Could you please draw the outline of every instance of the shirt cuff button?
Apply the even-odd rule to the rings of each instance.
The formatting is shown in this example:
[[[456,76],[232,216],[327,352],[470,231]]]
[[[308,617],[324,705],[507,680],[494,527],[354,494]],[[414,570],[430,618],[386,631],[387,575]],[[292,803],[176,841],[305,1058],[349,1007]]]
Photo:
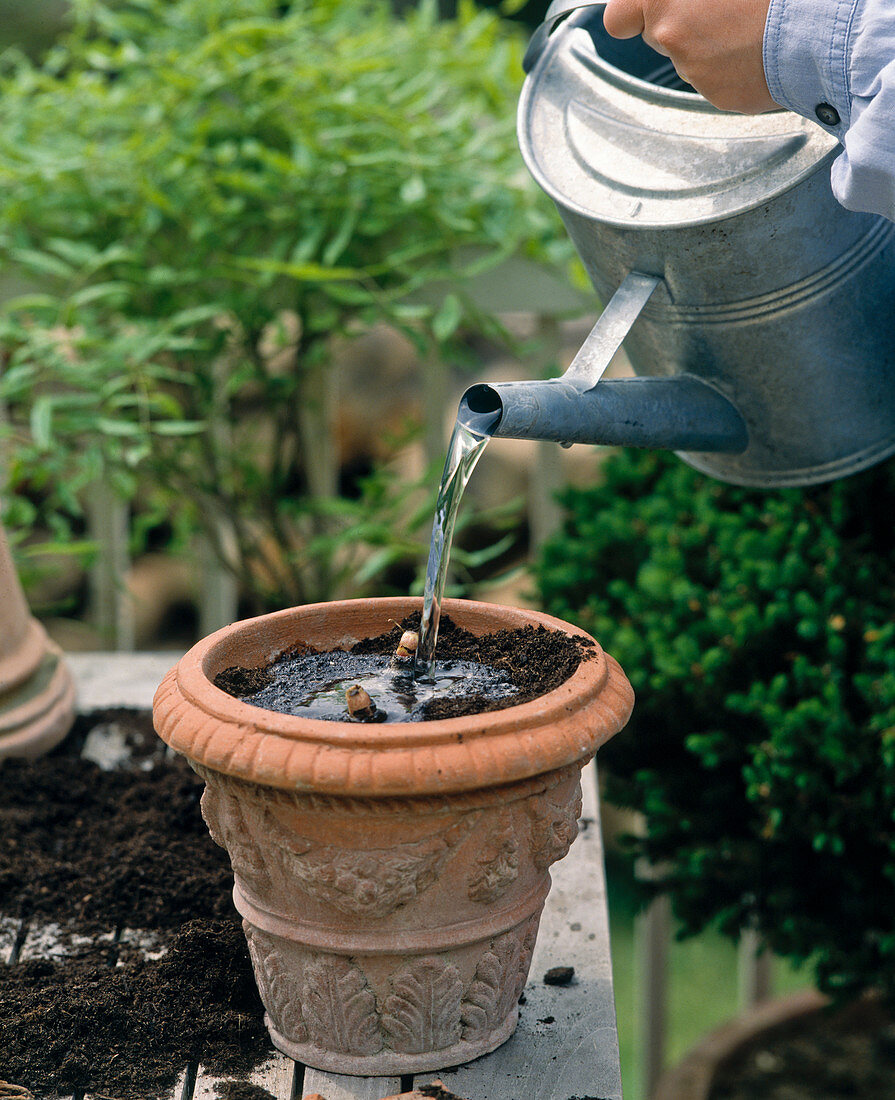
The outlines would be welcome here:
[[[815,113],[819,121],[824,125],[833,127],[839,125],[841,120],[838,112],[835,107],[825,102],[818,104],[815,108]]]

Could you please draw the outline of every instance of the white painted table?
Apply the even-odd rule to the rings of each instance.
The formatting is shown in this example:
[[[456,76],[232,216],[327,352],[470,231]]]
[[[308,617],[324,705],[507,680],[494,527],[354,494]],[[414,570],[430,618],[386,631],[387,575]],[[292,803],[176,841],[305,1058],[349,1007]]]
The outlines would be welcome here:
[[[270,1059],[249,1078],[279,1100],[294,1100],[316,1092],[328,1100],[380,1100],[438,1079],[450,1091],[469,1100],[622,1100],[609,945],[609,933],[595,768],[589,765],[584,774],[584,806],[579,836],[567,857],[552,867],[553,886],[545,907],[518,1027],[512,1038],[492,1054],[456,1068],[407,1078],[359,1078],[336,1075],[301,1066],[272,1049]],[[79,687],[79,708],[83,713],[112,705],[148,709],[156,685],[178,655],[95,654],[70,656],[68,661]],[[217,1100],[216,1083],[200,1066],[187,1066],[170,1100]],[[569,986],[545,985],[543,975],[555,966],[573,966],[575,977]],[[0,923],[0,961],[8,957],[17,929]],[[39,944],[26,941],[20,946],[20,956],[42,952]]]

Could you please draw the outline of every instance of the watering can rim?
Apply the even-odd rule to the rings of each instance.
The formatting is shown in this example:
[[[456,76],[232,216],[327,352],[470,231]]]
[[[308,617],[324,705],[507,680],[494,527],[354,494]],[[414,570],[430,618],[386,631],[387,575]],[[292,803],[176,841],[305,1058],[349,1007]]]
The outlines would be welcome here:
[[[631,96],[633,101],[692,117],[694,113],[730,121],[733,129],[742,129],[742,134],[728,133],[728,139],[780,141],[802,139],[795,153],[802,163],[789,176],[778,169],[769,185],[737,200],[738,188],[728,187],[731,200],[723,209],[701,209],[687,216],[638,216],[591,206],[562,187],[545,169],[537,152],[537,141],[531,133],[537,100],[542,91],[542,84],[552,82],[551,66],[564,63],[559,55],[581,42],[581,34],[571,41],[571,32],[586,31],[583,25],[590,12],[586,9],[573,14],[550,36],[523,84],[517,110],[517,134],[519,147],[528,170],[541,188],[563,209],[608,225],[634,230],[650,230],[684,228],[722,222],[760,207],[802,184],[808,178],[829,166],[840,151],[837,140],[812,122],[782,109],[757,116],[748,116],[719,110],[697,93],[656,85],[618,67],[600,55],[595,45],[587,63],[607,84]],[[764,119],[777,123],[759,132]],[[645,125],[643,131],[658,134],[662,132]],[[788,129],[779,129],[781,120]],[[785,160],[789,165],[796,157]],[[667,206],[676,205],[669,199]]]

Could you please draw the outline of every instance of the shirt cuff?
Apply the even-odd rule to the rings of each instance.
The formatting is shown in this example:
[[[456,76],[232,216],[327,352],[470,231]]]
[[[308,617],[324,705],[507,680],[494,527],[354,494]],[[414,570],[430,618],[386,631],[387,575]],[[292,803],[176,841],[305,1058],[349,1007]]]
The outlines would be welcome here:
[[[764,33],[763,54],[765,73],[771,97],[780,105],[817,122],[833,135],[841,139],[850,123],[850,96],[848,74],[848,58],[852,26],[861,0],[771,0]]]

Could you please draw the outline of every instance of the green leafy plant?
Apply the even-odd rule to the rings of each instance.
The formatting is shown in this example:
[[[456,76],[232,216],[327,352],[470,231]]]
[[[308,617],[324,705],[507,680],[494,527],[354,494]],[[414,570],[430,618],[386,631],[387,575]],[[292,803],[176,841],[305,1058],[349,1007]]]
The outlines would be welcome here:
[[[713,925],[735,938],[745,927],[756,927],[773,950],[797,962],[810,961],[820,988],[842,996],[874,987],[895,998],[895,939],[890,918],[895,904],[895,547],[889,519],[895,494],[895,467],[891,462],[840,482],[805,490],[761,491],[731,487],[701,476],[671,456],[631,452],[610,456],[600,486],[565,492],[565,528],[544,550],[537,574],[545,607],[587,627],[623,665],[638,695],[632,723],[605,751],[609,798],[644,813],[647,833],[635,846],[659,870],[658,890],[669,891],[686,933]]]
[[[469,278],[512,254],[537,252],[554,223],[521,169],[512,126],[523,42],[496,16],[463,3],[455,20],[440,21],[428,2],[397,18],[386,0],[228,0],[131,0],[121,5],[75,0],[72,32],[38,64],[7,51],[0,76],[0,256],[5,274],[21,286],[0,314],[1,384],[12,510],[19,535],[38,523],[64,541],[78,535],[84,489],[99,481],[169,517],[180,529],[203,530],[261,607],[328,597],[345,569],[333,554],[365,537],[354,528],[377,505],[392,532],[403,488],[383,478],[352,507],[338,499],[338,462],[331,443],[333,341],[384,323],[409,335],[424,356],[448,356],[459,334],[499,332],[465,287]],[[400,554],[406,532],[397,532],[392,549]]]

